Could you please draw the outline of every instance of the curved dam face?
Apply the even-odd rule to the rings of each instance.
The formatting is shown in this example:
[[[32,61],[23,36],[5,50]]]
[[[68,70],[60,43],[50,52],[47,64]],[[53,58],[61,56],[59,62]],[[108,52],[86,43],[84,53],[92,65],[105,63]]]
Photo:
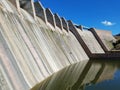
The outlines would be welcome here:
[[[61,31],[56,29],[54,30],[48,26],[39,18],[35,21],[33,17],[24,10],[22,8],[21,11],[22,16],[20,16],[18,12],[14,9],[16,8],[6,0],[2,0],[4,1],[0,1],[1,6],[0,9],[0,74],[1,78],[0,85],[1,90],[27,90],[33,87],[34,85],[43,80],[54,73],[71,64],[76,63],[83,60],[87,60],[89,59],[87,55],[77,40],[71,32]]]
[[[0,0],[0,90],[28,90],[35,86],[38,82],[39,83],[44,80],[50,76],[54,73],[72,64],[85,60],[89,60],[89,56],[87,52],[89,51],[92,53],[105,53],[103,49],[97,40],[94,36],[91,31],[82,31],[66,21],[64,17],[60,18],[58,14],[53,14],[50,9],[44,9],[40,3],[41,2],[35,3],[33,3],[32,0],[27,0],[29,1],[24,2],[17,0]],[[74,28],[79,33],[74,33]],[[78,34],[78,39],[77,37]]]

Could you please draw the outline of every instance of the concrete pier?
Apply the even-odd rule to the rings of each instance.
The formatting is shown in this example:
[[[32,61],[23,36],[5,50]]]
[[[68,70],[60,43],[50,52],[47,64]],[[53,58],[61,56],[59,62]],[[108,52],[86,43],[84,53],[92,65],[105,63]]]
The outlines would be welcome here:
[[[62,22],[58,14],[54,14],[56,25],[57,26],[62,30],[63,30]]]
[[[75,26],[73,25],[72,21],[69,20],[68,22],[69,30],[73,33],[77,40],[78,40],[79,44],[81,44],[81,45],[86,53],[87,53],[88,56],[91,56],[91,52],[83,40],[80,35],[77,31]]]
[[[53,14],[49,8],[47,8],[45,9],[46,13],[47,20],[52,26],[53,24],[54,29],[56,27],[54,15]]]
[[[67,31],[68,33],[69,31],[69,27],[67,21],[64,17],[61,17],[61,18],[63,29]]]
[[[45,23],[47,23],[46,12],[45,14],[45,9],[40,2],[41,1],[37,2],[34,2],[35,11],[36,15],[42,19]]]
[[[36,18],[36,16],[34,4],[33,0],[29,0],[23,1],[24,0],[19,0],[20,4],[20,7],[24,9],[25,10],[34,17],[35,20]]]

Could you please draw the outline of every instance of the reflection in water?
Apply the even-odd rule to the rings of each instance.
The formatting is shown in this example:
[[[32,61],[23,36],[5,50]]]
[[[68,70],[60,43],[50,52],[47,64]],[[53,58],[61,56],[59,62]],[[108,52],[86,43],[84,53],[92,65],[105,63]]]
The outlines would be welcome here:
[[[114,78],[114,74],[120,66],[120,62],[114,61],[110,62],[112,61],[103,62],[105,61],[82,61],[82,62],[72,65],[71,65],[68,67],[67,67],[60,71],[54,74],[53,75],[42,82],[36,85],[32,90],[89,90],[93,90],[93,89],[93,88],[91,89],[88,87],[94,87],[94,85],[98,83],[98,84],[106,80],[112,80]],[[99,90],[98,89],[94,89],[95,90]],[[109,88],[108,90],[110,90]]]

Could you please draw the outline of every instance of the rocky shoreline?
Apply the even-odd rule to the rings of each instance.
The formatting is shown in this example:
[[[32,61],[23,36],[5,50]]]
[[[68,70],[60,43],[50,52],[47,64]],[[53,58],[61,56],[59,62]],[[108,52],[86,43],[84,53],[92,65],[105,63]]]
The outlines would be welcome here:
[[[114,46],[115,48],[113,49],[118,50],[120,50],[120,34],[114,36],[117,40],[115,44],[114,42]]]

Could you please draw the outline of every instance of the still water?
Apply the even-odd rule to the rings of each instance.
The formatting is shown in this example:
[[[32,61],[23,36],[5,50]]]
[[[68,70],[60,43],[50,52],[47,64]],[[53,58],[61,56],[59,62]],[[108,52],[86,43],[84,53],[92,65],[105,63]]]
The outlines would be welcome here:
[[[71,65],[54,74],[42,82],[36,85],[32,90],[120,90],[120,61],[107,61],[103,60],[95,61],[89,60],[91,61],[83,61],[79,63],[77,63],[73,65]]]

